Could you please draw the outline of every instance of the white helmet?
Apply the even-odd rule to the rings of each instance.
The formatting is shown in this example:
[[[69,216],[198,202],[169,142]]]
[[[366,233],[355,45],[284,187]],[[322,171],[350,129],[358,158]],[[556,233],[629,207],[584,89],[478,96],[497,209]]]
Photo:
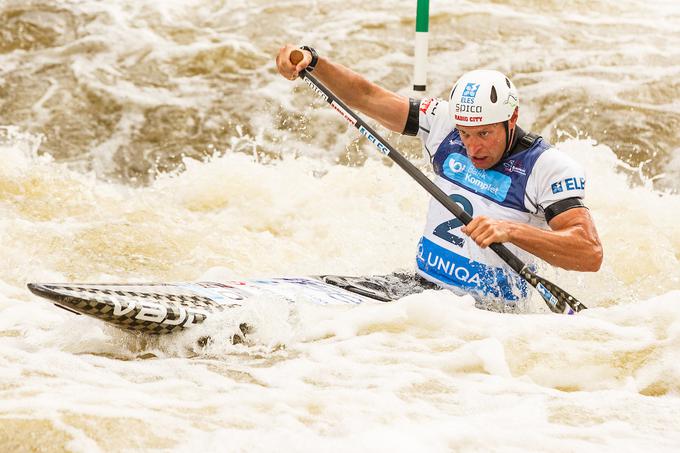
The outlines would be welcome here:
[[[474,70],[463,75],[455,84],[449,97],[449,113],[455,124],[463,126],[473,126],[484,125],[509,121],[519,104],[518,92],[510,80],[502,73],[492,70]]]

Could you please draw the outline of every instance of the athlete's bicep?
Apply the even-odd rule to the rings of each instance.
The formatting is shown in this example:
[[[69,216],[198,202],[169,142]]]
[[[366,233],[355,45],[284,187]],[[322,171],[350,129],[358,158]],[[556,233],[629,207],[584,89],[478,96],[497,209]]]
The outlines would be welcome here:
[[[554,231],[558,231],[577,226],[589,226],[594,225],[588,209],[585,207],[580,207],[578,208],[574,208],[560,213],[552,218],[549,222],[550,228]]]

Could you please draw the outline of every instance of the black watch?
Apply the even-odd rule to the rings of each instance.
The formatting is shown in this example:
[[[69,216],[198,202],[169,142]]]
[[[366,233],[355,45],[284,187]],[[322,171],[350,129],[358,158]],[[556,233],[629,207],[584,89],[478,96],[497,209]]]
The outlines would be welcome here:
[[[311,53],[312,57],[311,63],[306,67],[307,72],[312,72],[318,62],[319,56],[317,52],[314,48],[307,46],[301,46],[300,49],[308,51]]]

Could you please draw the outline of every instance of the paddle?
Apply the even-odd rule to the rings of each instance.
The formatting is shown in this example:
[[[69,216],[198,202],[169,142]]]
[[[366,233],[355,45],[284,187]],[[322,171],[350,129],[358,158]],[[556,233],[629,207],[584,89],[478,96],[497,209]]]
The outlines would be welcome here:
[[[319,81],[304,68],[299,75],[317,94],[327,102],[343,117],[354,126],[377,147],[379,151],[388,156],[458,219],[466,225],[472,221],[472,217],[455,202],[449,198],[446,194],[386,141]],[[551,311],[559,313],[573,314],[587,308],[572,296],[551,282],[535,274],[513,253],[501,243],[493,243],[489,247],[526,281],[538,290]],[[290,60],[296,66],[303,58],[302,51],[296,50],[291,53]]]

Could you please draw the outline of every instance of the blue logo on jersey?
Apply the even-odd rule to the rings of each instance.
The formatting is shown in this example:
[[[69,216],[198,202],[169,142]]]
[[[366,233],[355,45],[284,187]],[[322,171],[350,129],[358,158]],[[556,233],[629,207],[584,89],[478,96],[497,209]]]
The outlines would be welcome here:
[[[585,178],[577,178],[574,177],[570,178],[564,179],[566,190],[581,190],[585,189]]]
[[[499,202],[504,201],[510,188],[512,181],[511,177],[497,171],[477,169],[467,157],[461,154],[454,153],[447,157],[445,161],[442,169],[445,176],[452,181],[456,182],[476,193],[484,195]]]
[[[464,257],[438,245],[422,236],[419,246],[418,255],[416,259],[418,268],[429,275],[448,285],[459,287],[473,292],[502,298],[506,300],[517,300],[521,297],[526,297],[528,293],[527,282],[516,276],[512,276],[501,268],[491,267]]]
[[[467,97],[473,99],[475,98],[478,90],[480,86],[480,84],[470,83],[468,83],[464,89],[462,96],[463,98]]]
[[[551,186],[553,194],[561,193],[564,190],[570,191],[573,190],[585,190],[585,178],[581,177],[582,178],[570,177],[552,184]]]

